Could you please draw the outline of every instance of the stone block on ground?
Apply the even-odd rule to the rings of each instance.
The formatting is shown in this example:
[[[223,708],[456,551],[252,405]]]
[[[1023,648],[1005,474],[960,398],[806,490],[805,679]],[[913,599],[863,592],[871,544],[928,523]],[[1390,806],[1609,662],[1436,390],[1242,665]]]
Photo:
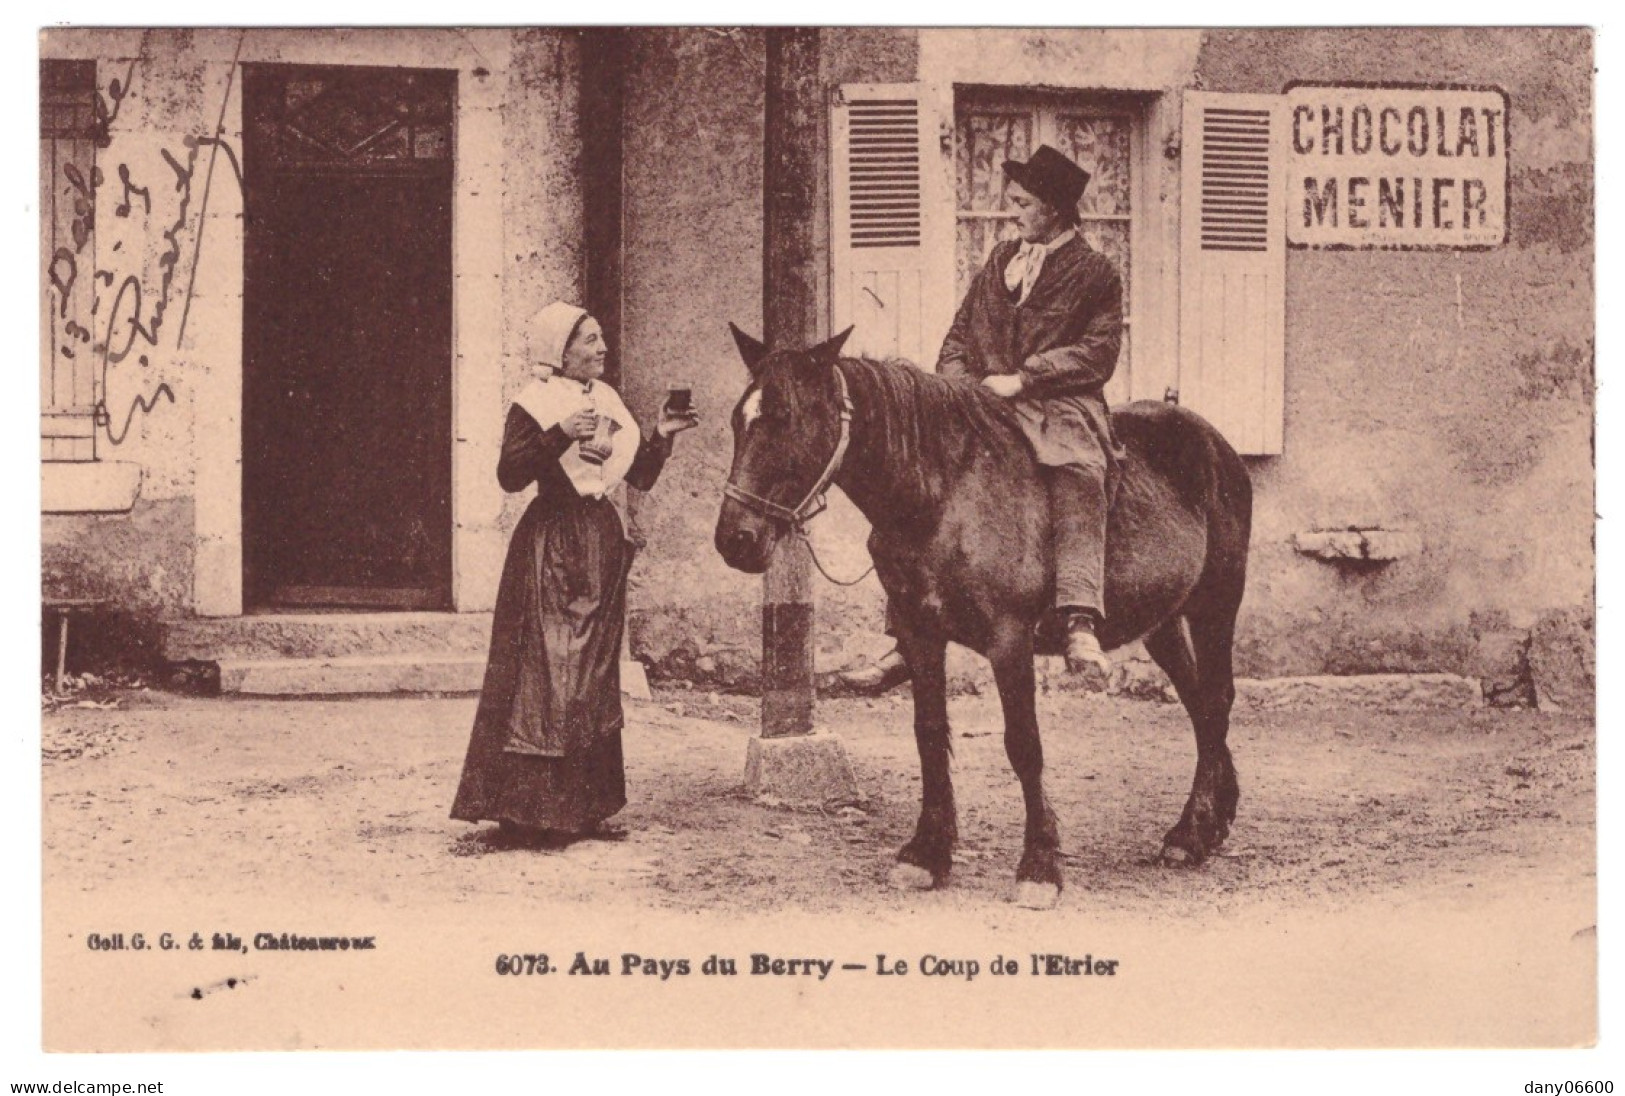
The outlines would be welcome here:
[[[1482,688],[1476,680],[1456,675],[1440,674],[1379,674],[1336,676],[1332,675],[1267,679],[1243,679],[1236,682],[1238,708],[1271,709],[1326,707],[1469,709],[1483,706]]]
[[[748,743],[745,778],[746,792],[754,798],[769,799],[788,805],[836,805],[862,802],[855,775],[841,739],[831,732],[817,732],[807,735],[767,738],[753,736]]]
[[[894,648],[895,640],[883,633],[864,630],[855,630],[839,638],[839,642],[827,648],[821,647],[815,651],[815,674],[822,676],[835,674],[880,658]]]
[[[644,665],[638,660],[631,659],[620,662],[620,682],[622,694],[635,700],[652,701],[652,695]]]
[[[1108,685],[1108,693],[1130,699],[1154,701],[1164,703],[1178,703],[1178,697],[1170,681],[1158,665],[1150,660],[1131,659],[1115,663]]]
[[[1529,663],[1529,633],[1517,630],[1503,630],[1480,634],[1475,651],[1475,669],[1479,676],[1485,702],[1494,707],[1533,707],[1536,699]]]
[[[1106,653],[1112,665],[1105,678],[1104,692],[1109,695],[1130,699],[1176,702],[1177,698],[1167,678],[1145,652],[1142,645],[1137,642]],[[1074,674],[1067,669],[1064,657],[1058,654],[1041,654],[1035,660],[1035,671],[1040,693],[1066,695],[1099,692],[1098,679],[1089,674]]]
[[[1589,710],[1595,705],[1594,632],[1590,617],[1578,611],[1558,611],[1542,615],[1531,631],[1528,656],[1530,673],[1538,707],[1548,710]]]

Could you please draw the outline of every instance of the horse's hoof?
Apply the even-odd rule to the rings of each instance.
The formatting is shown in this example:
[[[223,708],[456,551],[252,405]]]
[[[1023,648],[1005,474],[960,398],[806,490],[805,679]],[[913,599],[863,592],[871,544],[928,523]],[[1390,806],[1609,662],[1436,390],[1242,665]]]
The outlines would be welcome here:
[[[1061,890],[1059,886],[1041,882],[1026,881],[1018,883],[1015,904],[1023,908],[1038,910],[1052,910],[1059,904]]]
[[[893,889],[904,890],[929,890],[934,888],[935,881],[931,873],[925,869],[915,865],[906,863],[899,863],[891,869],[888,879],[889,884]]]
[[[1200,858],[1188,850],[1180,846],[1170,844],[1164,846],[1161,852],[1160,861],[1163,866],[1176,868],[1197,866],[1200,862]]]

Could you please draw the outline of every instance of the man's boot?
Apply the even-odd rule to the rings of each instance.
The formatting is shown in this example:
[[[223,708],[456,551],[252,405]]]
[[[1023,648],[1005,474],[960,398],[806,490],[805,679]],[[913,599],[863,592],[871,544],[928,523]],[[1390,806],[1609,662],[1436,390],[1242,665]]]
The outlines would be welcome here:
[[[1081,677],[1089,691],[1105,692],[1111,664],[1100,645],[1096,632],[1096,622],[1093,614],[1085,610],[1071,610],[1067,616],[1067,634],[1065,656],[1068,672]]]
[[[896,647],[877,659],[854,668],[840,671],[837,681],[847,691],[862,696],[878,696],[910,679],[910,670]]]

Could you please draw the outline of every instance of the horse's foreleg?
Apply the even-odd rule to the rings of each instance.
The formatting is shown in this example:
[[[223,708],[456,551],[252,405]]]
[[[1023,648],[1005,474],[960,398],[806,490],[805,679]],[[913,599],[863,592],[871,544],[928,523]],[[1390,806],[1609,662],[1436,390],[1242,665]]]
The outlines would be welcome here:
[[[1178,617],[1147,638],[1145,647],[1170,678],[1194,725],[1197,748],[1197,765],[1189,798],[1178,822],[1163,836],[1162,863],[1178,866],[1199,864],[1223,844],[1235,815],[1240,790],[1227,741],[1230,711],[1234,696],[1230,649],[1234,621],[1200,616],[1192,621],[1189,641]]]
[[[900,621],[897,627],[899,650],[910,668],[914,701],[914,725],[922,772],[922,805],[915,835],[900,851],[890,879],[894,886],[920,890],[946,884],[951,870],[953,849],[957,840],[957,822],[950,768],[951,743],[947,709],[945,659],[946,641]]]
[[[1005,718],[1005,743],[1007,755],[1023,789],[1026,817],[1023,854],[1017,872],[1017,903],[1033,908],[1051,909],[1058,902],[1062,885],[1058,825],[1043,788],[1043,753],[1035,706],[1035,680],[1031,629],[1023,625],[1010,630],[989,652]]]

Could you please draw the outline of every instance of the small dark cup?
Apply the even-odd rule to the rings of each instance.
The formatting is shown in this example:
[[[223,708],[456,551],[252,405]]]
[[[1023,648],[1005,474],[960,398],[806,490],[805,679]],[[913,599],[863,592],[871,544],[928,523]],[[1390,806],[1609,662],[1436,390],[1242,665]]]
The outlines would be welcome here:
[[[675,412],[689,412],[692,408],[692,385],[684,383],[669,386],[666,407]]]

